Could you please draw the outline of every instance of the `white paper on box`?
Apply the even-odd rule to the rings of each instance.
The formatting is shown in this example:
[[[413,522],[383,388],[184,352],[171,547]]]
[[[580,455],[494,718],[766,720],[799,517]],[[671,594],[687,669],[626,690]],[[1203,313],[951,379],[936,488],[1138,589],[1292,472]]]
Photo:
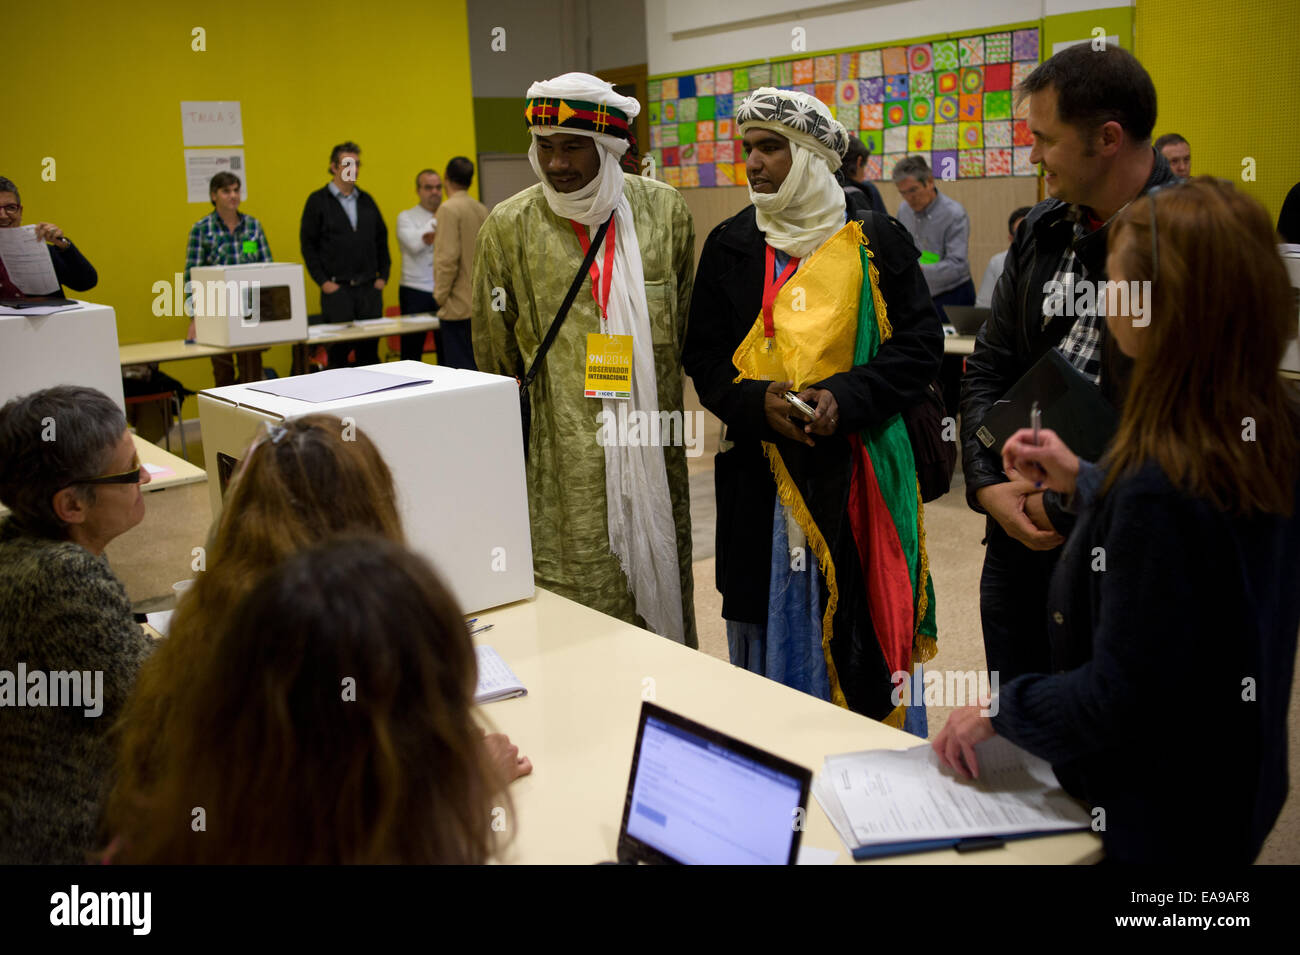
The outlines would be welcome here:
[[[383,374],[359,368],[340,368],[283,379],[274,379],[250,384],[250,390],[316,403],[335,401],[402,387],[424,384],[424,379]]]

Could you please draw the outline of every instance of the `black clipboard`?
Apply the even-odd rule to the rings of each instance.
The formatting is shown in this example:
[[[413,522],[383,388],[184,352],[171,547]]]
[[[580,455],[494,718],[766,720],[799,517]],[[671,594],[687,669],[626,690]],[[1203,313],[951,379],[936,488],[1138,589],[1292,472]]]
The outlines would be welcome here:
[[[1118,427],[1118,414],[1096,385],[1076,368],[1055,348],[1051,348],[1015,383],[1002,400],[995,402],[986,414],[976,436],[984,447],[999,454],[1005,441],[1020,428],[1029,427],[1032,404],[1037,400],[1041,413],[1042,427],[1052,429],[1076,455],[1091,462],[1099,459]]]

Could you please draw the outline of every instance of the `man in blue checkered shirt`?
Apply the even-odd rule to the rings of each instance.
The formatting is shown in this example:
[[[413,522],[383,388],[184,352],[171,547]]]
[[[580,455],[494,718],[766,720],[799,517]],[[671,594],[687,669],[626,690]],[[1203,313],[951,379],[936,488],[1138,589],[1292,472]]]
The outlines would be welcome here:
[[[197,222],[191,230],[188,241],[184,281],[188,284],[194,267],[237,265],[272,261],[269,244],[258,220],[239,211],[241,184],[239,177],[229,172],[220,172],[212,177],[210,184],[210,199],[214,207],[213,212]],[[236,353],[239,360],[239,381],[244,382],[262,380],[261,349]],[[217,387],[235,383],[235,354],[212,356],[214,378]],[[194,338],[194,326],[191,320],[189,339]]]

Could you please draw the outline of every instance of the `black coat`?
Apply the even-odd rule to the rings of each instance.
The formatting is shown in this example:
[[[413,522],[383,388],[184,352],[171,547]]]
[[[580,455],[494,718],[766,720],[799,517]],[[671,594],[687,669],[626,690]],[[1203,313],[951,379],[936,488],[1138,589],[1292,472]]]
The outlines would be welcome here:
[[[937,373],[943,351],[943,332],[917,261],[919,254],[905,228],[894,219],[868,212],[856,213],[873,252],[893,334],[869,365],[857,366],[814,385],[831,391],[839,406],[838,434],[817,440],[815,449],[780,437],[768,426],[763,405],[768,381],[733,381],[737,373],[731,358],[761,311],[765,242],[752,205],[713,229],[704,244],[695,282],[682,361],[705,407],[725,422],[725,437],[736,445],[715,458],[717,586],[723,597],[722,617],[729,620],[763,624],[767,619],[775,485],[760,442],[775,441],[793,472],[831,475],[839,482],[848,471],[848,442],[844,435],[883,422],[918,401]]]
[[[993,723],[1000,735],[1051,762],[1066,789],[1105,811],[1104,844],[1114,861],[1209,864],[1252,862],[1277,817],[1287,793],[1287,715],[1300,623],[1300,485],[1296,491],[1293,517],[1236,518],[1176,489],[1156,464],[1150,463],[1084,508],[1053,575],[1048,604],[1054,675],[1025,675],[1001,687]],[[1079,472],[1080,495],[1093,496],[1103,474],[1093,467]]]
[[[357,225],[355,231],[342,206],[326,186],[314,192],[308,197],[301,220],[300,241],[304,264],[312,279],[319,285],[329,280],[345,284],[354,282],[369,283],[378,278],[388,279],[391,266],[387,228],[378,207],[370,195],[357,188]]]
[[[61,249],[56,246],[48,246],[51,258],[60,286],[66,286],[76,291],[89,291],[97,285],[98,280],[97,271],[74,244],[70,243],[66,249]],[[62,287],[56,293],[62,295]]]
[[[985,449],[976,436],[987,412],[1045,353],[1065,339],[1076,319],[1069,314],[1058,316],[1042,327],[1043,299],[1066,250],[1072,244],[1093,281],[1105,281],[1108,227],[1102,227],[1074,242],[1071,206],[1053,198],[1036,204],[1017,231],[993,295],[990,317],[978,333],[974,351],[966,360],[961,392],[962,465],[968,505],[981,513],[974,493],[980,488],[1007,480],[1002,470],[1001,447]],[[1115,408],[1120,408],[1132,363],[1113,344],[1104,319],[1101,323],[1102,393]],[[1166,160],[1153,149],[1154,165],[1143,192],[1175,180]],[[1049,493],[1045,502],[1052,524],[1065,533],[1072,520],[1054,505],[1055,495]]]

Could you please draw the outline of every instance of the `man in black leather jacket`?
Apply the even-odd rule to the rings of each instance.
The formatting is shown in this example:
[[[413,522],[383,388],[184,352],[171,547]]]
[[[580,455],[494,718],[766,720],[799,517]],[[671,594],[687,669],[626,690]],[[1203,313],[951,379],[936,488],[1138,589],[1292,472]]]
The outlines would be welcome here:
[[[1036,142],[1030,159],[1042,166],[1049,198],[1034,207],[1017,233],[993,296],[991,316],[979,333],[962,381],[961,434],[967,501],[972,508],[988,515],[985,560],[981,582],[981,614],[988,669],[998,671],[1002,683],[1028,672],[1052,672],[1046,620],[1047,587],[1063,541],[1073,523],[1051,493],[1037,493],[1031,480],[1009,478],[1002,471],[999,446],[986,446],[978,436],[986,413],[1049,349],[1056,348],[1096,384],[1110,403],[1119,409],[1131,363],[1112,343],[1103,316],[1096,313],[1045,316],[1045,302],[1060,281],[1067,289],[1105,282],[1108,223],[1120,210],[1152,188],[1175,181],[1167,163],[1151,146],[1150,136],[1156,117],[1156,94],[1149,76],[1132,54],[1112,46],[1099,50],[1085,44],[1065,49],[1038,67],[1019,87],[1017,95],[1028,99],[1030,127]]]

